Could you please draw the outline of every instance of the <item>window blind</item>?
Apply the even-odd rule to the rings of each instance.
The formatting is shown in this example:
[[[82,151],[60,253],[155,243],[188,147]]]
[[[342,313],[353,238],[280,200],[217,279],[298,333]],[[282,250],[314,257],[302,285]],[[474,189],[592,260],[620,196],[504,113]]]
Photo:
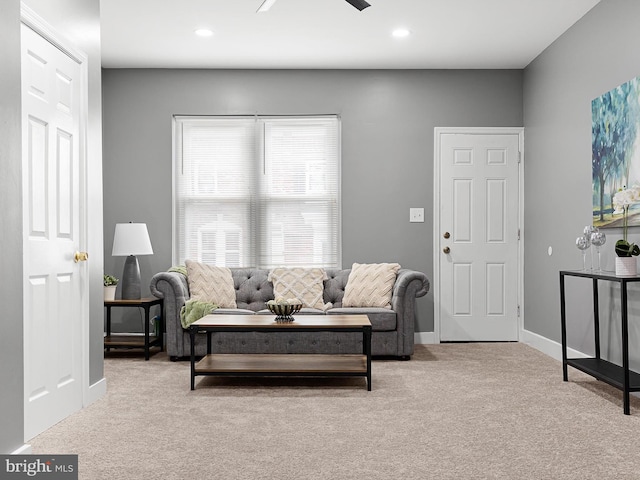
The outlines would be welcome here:
[[[183,263],[186,258],[227,267],[317,266],[340,269],[340,129],[338,117],[233,117],[176,117],[175,125],[174,188],[174,263]]]

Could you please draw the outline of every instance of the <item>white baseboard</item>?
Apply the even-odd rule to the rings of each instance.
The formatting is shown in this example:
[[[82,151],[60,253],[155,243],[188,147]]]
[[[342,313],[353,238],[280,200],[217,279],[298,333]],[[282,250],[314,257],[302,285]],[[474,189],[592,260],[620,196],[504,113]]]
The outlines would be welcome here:
[[[95,383],[89,386],[87,393],[85,397],[85,401],[84,408],[90,405],[105,395],[107,391],[107,383],[104,377],[102,379]]]
[[[414,344],[436,344],[440,342],[436,341],[435,332],[414,332]]]
[[[562,361],[562,346],[559,342],[554,341],[535,333],[522,329],[520,341],[538,350],[559,361]],[[570,358],[586,358],[590,356],[573,349],[567,347],[567,356]]]
[[[28,455],[32,453],[32,449],[31,445],[27,444],[25,444],[13,452],[9,453],[12,455]]]
[[[526,344],[555,359],[562,363],[562,344],[535,333],[522,329],[519,342]],[[434,344],[439,343],[436,339],[435,332],[415,332],[414,336],[415,340],[415,344]],[[567,348],[567,358],[587,358],[591,356],[571,348]],[[640,398],[640,392],[631,392],[632,396]]]
[[[102,377],[102,379],[90,386],[87,391],[85,398],[86,403],[83,405],[86,407],[102,397],[106,394],[106,379]],[[25,444],[20,447],[14,451],[9,454],[13,455],[29,455],[33,453],[31,444]]]
[[[526,330],[522,330],[520,338],[520,342],[524,343],[557,360],[562,361],[562,348],[561,344],[535,333]],[[435,332],[414,332],[414,344],[435,344],[439,343],[436,338]],[[568,347],[567,352],[568,358],[586,358],[590,356]]]
[[[562,345],[559,343],[529,331],[523,330],[520,341],[540,351],[561,362],[562,362]],[[567,348],[567,358],[587,358],[591,356],[571,348]],[[635,397],[640,397],[640,392],[631,392],[631,395]]]

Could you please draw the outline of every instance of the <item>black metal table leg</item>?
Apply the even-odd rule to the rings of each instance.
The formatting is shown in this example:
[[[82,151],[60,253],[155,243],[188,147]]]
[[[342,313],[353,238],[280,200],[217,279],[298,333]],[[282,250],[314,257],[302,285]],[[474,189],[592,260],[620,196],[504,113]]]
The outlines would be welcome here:
[[[363,327],[363,344],[365,352],[367,364],[367,390],[370,391],[372,390],[372,385],[371,362],[371,342],[372,328],[370,325]]]
[[[566,315],[565,292],[565,278],[563,273],[561,271],[560,276],[560,297],[561,319],[561,331],[562,353],[563,377],[563,381],[568,381],[567,351],[566,324]]]
[[[595,277],[593,280],[593,298],[594,320],[594,331],[595,353],[595,358],[600,359],[601,356],[600,351],[600,343],[599,320],[599,302],[598,285],[598,281]]]
[[[622,352],[623,374],[624,379],[623,384],[623,407],[625,415],[630,415],[630,388],[629,361],[628,338],[628,320],[627,297],[627,285],[623,282],[620,287],[621,293],[622,326]]]
[[[195,338],[196,328],[192,327],[190,329],[190,353],[191,385],[191,390],[195,390]]]
[[[163,301],[160,305],[160,319],[158,327],[158,333],[160,341],[160,352],[164,351],[164,332],[165,328],[164,323],[164,312]]]
[[[144,342],[145,357],[145,361],[149,361],[150,351],[150,345],[149,347],[150,339],[149,325],[150,319],[149,320],[150,311],[150,307],[147,305],[143,307],[145,314],[144,316],[145,320],[145,328],[144,333],[145,337]]]
[[[106,335],[108,338],[111,334],[111,307],[110,305],[106,305],[107,312],[106,327]],[[106,350],[108,351],[106,352],[110,352],[110,347],[107,346]]]

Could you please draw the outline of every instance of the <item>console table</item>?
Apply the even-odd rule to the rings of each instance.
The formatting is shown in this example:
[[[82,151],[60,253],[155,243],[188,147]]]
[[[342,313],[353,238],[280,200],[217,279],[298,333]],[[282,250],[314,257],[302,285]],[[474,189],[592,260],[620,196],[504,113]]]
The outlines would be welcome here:
[[[145,360],[149,360],[149,353],[150,347],[158,345],[162,352],[164,348],[163,341],[163,324],[164,320],[163,303],[163,299],[154,297],[126,300],[119,299],[115,300],[105,300],[104,305],[106,309],[106,335],[104,339],[104,346],[108,352],[110,348],[143,348],[145,353]],[[145,326],[144,337],[133,335],[111,335],[111,307],[139,307],[144,309],[144,324]],[[151,336],[149,331],[150,315],[150,308],[155,305],[160,305],[160,321],[158,336]]]
[[[626,415],[630,415],[630,392],[640,391],[640,374],[629,370],[628,325],[627,290],[627,284],[631,283],[640,282],[640,276],[627,277],[617,276],[612,272],[566,271],[560,271],[560,292],[563,380],[568,382],[568,365],[582,371],[623,391],[623,410]],[[566,311],[565,294],[565,280],[567,276],[587,278],[592,280],[593,298],[594,328],[595,357],[567,359]],[[621,330],[622,336],[622,367],[601,358],[600,353],[599,314],[598,280],[619,283],[620,285]]]

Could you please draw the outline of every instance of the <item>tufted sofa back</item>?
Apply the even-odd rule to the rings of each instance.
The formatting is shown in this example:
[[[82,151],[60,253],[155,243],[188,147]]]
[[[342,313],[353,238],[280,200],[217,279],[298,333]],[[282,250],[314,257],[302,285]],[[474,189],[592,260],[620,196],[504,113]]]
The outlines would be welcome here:
[[[325,303],[332,303],[334,308],[341,308],[346,285],[351,269],[346,269],[344,270],[326,270],[328,278],[324,283],[324,287],[323,298]]]
[[[273,284],[267,280],[269,271],[264,269],[238,268],[232,268],[231,270],[236,292],[236,299],[237,307],[241,309],[248,309],[254,311],[258,311],[266,308],[266,301],[274,299]],[[342,299],[344,295],[344,291],[349,275],[351,269],[341,270],[336,269],[334,270],[326,270],[328,278],[324,283],[324,291],[323,295],[325,303],[332,303],[334,308],[340,308],[342,304]]]

